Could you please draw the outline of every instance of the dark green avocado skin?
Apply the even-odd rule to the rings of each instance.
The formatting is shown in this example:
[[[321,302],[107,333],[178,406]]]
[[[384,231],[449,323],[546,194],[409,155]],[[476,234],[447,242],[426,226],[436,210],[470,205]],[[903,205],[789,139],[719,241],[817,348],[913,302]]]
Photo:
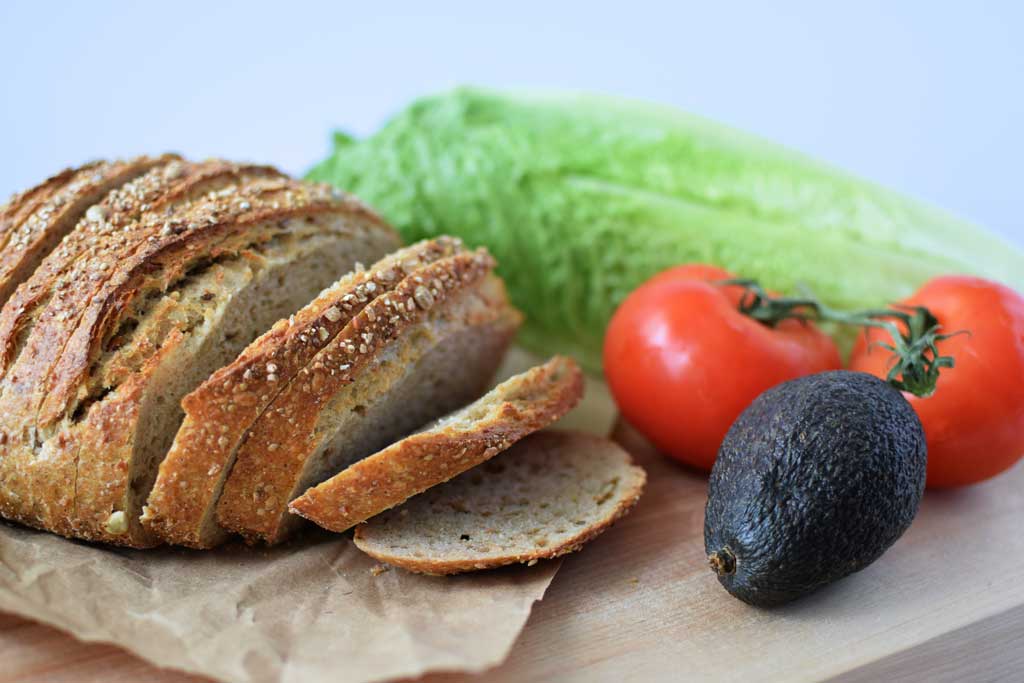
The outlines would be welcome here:
[[[921,422],[901,392],[873,376],[860,372],[832,371],[788,381],[763,393],[734,422],[721,446],[710,479],[704,530],[706,553],[731,561],[719,562],[719,581],[732,595],[755,606],[772,606],[786,603],[859,570],[874,562],[904,533],[916,515],[925,485],[926,447]]]

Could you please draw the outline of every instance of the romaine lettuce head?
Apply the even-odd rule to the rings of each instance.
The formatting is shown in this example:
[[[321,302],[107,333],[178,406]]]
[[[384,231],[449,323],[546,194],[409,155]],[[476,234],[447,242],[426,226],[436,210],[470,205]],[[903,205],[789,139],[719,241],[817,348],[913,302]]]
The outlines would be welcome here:
[[[686,262],[712,263],[786,293],[803,286],[834,307],[869,308],[907,296],[931,275],[975,272],[1020,288],[1024,285],[1024,254],[973,224],[764,140],[670,108],[614,98],[571,93],[509,93],[467,88],[417,101],[368,139],[359,141],[337,134],[333,154],[310,172],[309,178],[329,182],[372,203],[409,241],[443,233],[459,235],[472,245],[487,245],[497,257],[515,303],[528,314],[520,342],[541,353],[573,353],[591,370],[598,370],[604,329],[617,304],[635,287],[662,269]]]

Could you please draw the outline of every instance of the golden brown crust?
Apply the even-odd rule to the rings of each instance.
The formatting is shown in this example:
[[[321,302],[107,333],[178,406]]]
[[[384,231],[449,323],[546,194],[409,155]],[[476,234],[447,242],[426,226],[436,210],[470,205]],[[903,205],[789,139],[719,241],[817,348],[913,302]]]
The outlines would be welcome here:
[[[47,442],[48,463],[34,465],[38,470],[31,473],[31,481],[42,490],[36,493],[36,511],[43,527],[62,535],[91,541],[138,548],[153,547],[159,540],[139,531],[134,520],[125,519],[125,531],[110,529],[112,511],[122,510],[125,496],[131,484],[129,474],[142,397],[151,376],[163,358],[173,352],[185,339],[180,330],[173,330],[158,353],[148,359],[144,368],[130,377],[104,400],[94,404],[81,423]]]
[[[54,294],[41,284],[24,294],[41,312],[32,314],[32,330],[24,344],[19,341],[19,306],[8,309],[6,341],[13,345],[0,399],[0,511],[5,517],[73,536],[134,546],[150,544],[147,538],[105,530],[112,510],[119,510],[132,482],[128,481],[139,401],[154,366],[179,343],[173,331],[158,347],[138,350],[137,367],[113,368],[120,380],[106,386],[92,370],[100,355],[118,343],[115,331],[147,293],[158,293],[185,277],[188,269],[209,260],[243,255],[280,235],[292,235],[294,226],[328,213],[363,216],[366,225],[395,234],[359,202],[323,186],[311,186],[287,180],[271,169],[213,162],[186,166],[182,177],[163,185],[147,209],[108,207],[110,215],[143,214],[124,242],[114,230],[98,241],[89,232],[99,226],[83,224],[65,243],[66,249],[40,276],[40,282],[66,280],[72,284],[66,293]],[[77,283],[68,276],[100,258],[99,276]],[[240,185],[225,184],[210,178],[241,179]],[[109,216],[93,212],[105,227]],[[78,290],[88,282],[87,294]],[[212,185],[219,190],[203,194]]]
[[[569,358],[556,356],[546,363],[504,382],[465,410],[470,415],[463,424],[444,424],[412,435],[354,464],[328,480],[310,489],[288,506],[290,510],[329,530],[341,532],[436,485],[440,484],[504,451],[517,441],[559,419],[577,404],[583,393],[583,378],[578,366]]]
[[[379,261],[369,269],[350,273],[289,319],[281,321],[253,343],[232,363],[219,370],[181,402],[187,415],[162,466],[148,503],[144,523],[166,542],[194,547],[209,547],[221,541],[223,534],[212,535],[203,531],[226,475],[232,467],[235,451],[247,431],[289,381],[376,296],[395,287],[403,279],[425,265],[462,251],[460,240],[444,237],[415,244]]]
[[[480,281],[493,270],[494,260],[482,249],[474,253],[457,254],[429,265],[401,281],[395,289],[376,298],[318,353],[311,364],[295,378],[256,422],[239,448],[234,467],[229,475],[217,507],[217,519],[222,526],[247,538],[271,543],[280,542],[283,523],[292,494],[299,482],[306,462],[317,442],[315,431],[321,409],[333,395],[355,380],[360,370],[403,331],[424,318],[431,309],[443,303],[453,292],[465,289]]]
[[[33,213],[56,192],[69,183],[76,173],[96,167],[104,162],[98,161],[93,161],[76,168],[67,168],[55,174],[38,185],[29,189],[13,195],[0,210],[0,251],[5,247],[12,233],[27,217]]]
[[[151,168],[164,162],[165,158],[140,157],[129,161],[101,162],[87,165],[77,171],[64,183],[54,184],[43,201],[15,227],[5,232],[6,241],[0,253],[0,301],[6,301],[18,285],[30,276],[43,259],[78,222],[88,209],[112,190],[145,173]],[[39,195],[30,191],[31,197]]]
[[[39,415],[40,424],[46,425],[73,409],[94,358],[146,282],[156,280],[162,284],[175,281],[185,275],[190,267],[207,259],[238,253],[252,245],[271,240],[276,234],[251,235],[251,227],[262,224],[283,223],[288,220],[335,212],[350,213],[362,208],[347,202],[325,186],[314,186],[286,179],[256,181],[240,188],[229,197],[193,207],[185,214],[164,222],[159,235],[148,238],[145,247],[117,266],[112,275],[89,304],[50,375],[46,397]],[[286,234],[287,228],[282,225],[277,234]]]
[[[402,510],[394,510],[357,526],[354,533],[354,542],[359,549],[378,560],[413,572],[434,575],[447,575],[499,567],[519,563],[532,564],[542,559],[550,559],[577,551],[585,544],[610,527],[629,512],[639,500],[646,482],[646,474],[643,469],[633,464],[632,459],[623,451],[625,457],[623,470],[624,488],[615,498],[615,504],[600,519],[596,520],[572,536],[555,545],[520,553],[511,553],[481,557],[468,556],[459,558],[415,557],[390,553],[379,545],[374,545],[369,537],[371,524],[387,524],[387,517],[394,514],[400,514]],[[531,435],[528,441],[521,441],[516,448],[529,448],[545,442],[565,442],[576,448],[588,448],[588,442],[599,442],[607,447],[608,441],[588,434],[550,430]],[[499,523],[492,520],[481,520],[481,527]],[[536,476],[545,476],[542,471]]]
[[[232,182],[241,183],[248,179],[264,177],[284,177],[273,168],[264,166],[244,166],[217,160],[194,164],[170,156],[166,162],[108,194],[98,205],[94,214],[99,220],[82,219],[76,227],[17,290],[0,314],[0,379],[19,351],[18,342],[46,308],[46,317],[57,326],[42,336],[53,349],[62,345],[61,331],[69,334],[78,321],[71,314],[80,310],[113,271],[113,266],[126,258],[158,228],[161,219],[173,213],[180,203],[197,200],[208,201],[205,195]]]

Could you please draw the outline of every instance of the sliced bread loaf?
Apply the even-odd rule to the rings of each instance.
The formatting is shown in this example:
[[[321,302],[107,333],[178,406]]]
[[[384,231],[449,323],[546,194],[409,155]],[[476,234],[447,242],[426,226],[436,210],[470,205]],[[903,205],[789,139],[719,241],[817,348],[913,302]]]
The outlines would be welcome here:
[[[215,505],[234,462],[237,449],[247,431],[297,373],[301,372],[326,343],[335,337],[373,298],[396,287],[401,280],[429,264],[463,251],[460,240],[443,237],[422,242],[391,254],[365,270],[359,268],[339,280],[301,310],[277,324],[251,344],[233,362],[219,370],[181,401],[186,415],[167,456],[162,463],[141,521],[165,542],[206,549],[220,543],[228,536],[215,521]]]
[[[27,317],[13,309],[4,311],[0,318],[21,321],[8,324],[7,357],[0,396],[0,511],[5,517],[74,537],[133,546],[151,546],[156,540],[138,522],[140,510],[183,415],[178,400],[278,319],[295,310],[359,260],[373,260],[397,246],[397,236],[362,205],[327,188],[294,182],[261,168],[211,164],[177,165],[165,165],[166,178],[146,177],[159,186],[151,200],[122,209],[112,197],[103,210],[90,212],[54,253],[60,261],[38,270],[53,283],[33,290],[34,312]],[[89,237],[96,230],[105,236],[97,241]]]
[[[6,302],[17,286],[31,275],[43,259],[78,222],[86,212],[112,190],[141,175],[153,167],[169,160],[171,155],[159,158],[141,157],[127,161],[93,162],[76,169],[57,174],[40,185],[13,198],[0,216],[0,305]]]
[[[549,425],[569,411],[581,399],[583,383],[582,374],[574,361],[565,357],[555,357],[547,363],[510,378],[473,403],[441,419],[432,425],[350,466],[338,474],[306,492],[288,506],[291,511],[333,531],[341,532],[380,513],[493,457],[527,435]]]
[[[484,392],[522,318],[509,304],[502,282],[491,274],[495,262],[482,250],[472,253],[457,254],[425,266],[367,304],[286,387],[254,424],[240,447],[216,509],[220,525],[253,541],[280,542],[302,521],[287,511],[288,504],[305,490],[431,420],[473,400]]]
[[[356,528],[354,539],[357,547],[378,560],[419,573],[450,574],[554,557],[577,550],[629,511],[640,496],[647,475],[612,441],[586,434],[551,430],[530,435],[501,455],[374,518]]]

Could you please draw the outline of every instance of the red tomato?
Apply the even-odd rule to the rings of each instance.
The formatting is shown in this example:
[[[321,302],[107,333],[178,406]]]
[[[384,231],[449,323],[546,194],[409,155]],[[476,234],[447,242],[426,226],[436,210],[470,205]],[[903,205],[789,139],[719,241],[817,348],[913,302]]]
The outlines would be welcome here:
[[[920,416],[925,433],[928,451],[927,487],[942,488],[976,483],[1006,470],[1024,454],[1024,297],[1003,285],[974,277],[947,276],[933,279],[903,303],[926,306],[938,320],[944,334],[964,330],[970,334],[960,334],[939,342],[937,347],[942,355],[954,356],[955,368],[941,370],[934,394],[924,399],[905,394]],[[890,353],[871,342],[885,342],[889,335],[873,328],[868,335],[862,335],[851,358],[850,368],[885,377],[889,367]]]
[[[606,332],[604,348],[604,372],[622,414],[664,453],[695,467],[710,471],[724,436],[734,420],[761,393],[774,385],[797,377],[840,367],[840,358],[833,340],[810,324],[787,319],[773,329],[739,312],[738,307],[743,288],[717,286],[713,282],[735,277],[722,269],[703,265],[687,265],[671,269],[652,278],[629,295],[615,313]]]

